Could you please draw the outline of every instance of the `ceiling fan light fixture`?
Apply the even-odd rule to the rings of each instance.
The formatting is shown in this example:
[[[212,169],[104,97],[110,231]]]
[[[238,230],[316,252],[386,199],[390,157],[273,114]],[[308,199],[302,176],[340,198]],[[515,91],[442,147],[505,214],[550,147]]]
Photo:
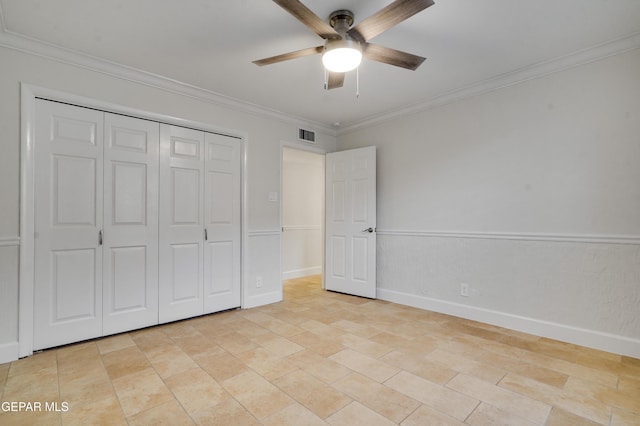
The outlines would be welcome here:
[[[347,39],[342,39],[340,40],[332,40],[327,43],[322,58],[323,65],[328,71],[335,72],[345,72],[350,71],[358,67],[362,59],[362,50],[359,43],[353,40]]]

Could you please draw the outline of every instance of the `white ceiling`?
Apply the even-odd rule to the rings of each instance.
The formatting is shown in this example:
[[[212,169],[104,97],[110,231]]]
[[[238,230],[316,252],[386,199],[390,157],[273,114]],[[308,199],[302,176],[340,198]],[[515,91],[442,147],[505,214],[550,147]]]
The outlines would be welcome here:
[[[365,60],[360,68],[360,97],[356,98],[356,72],[348,72],[343,89],[323,91],[324,74],[319,55],[262,67],[251,64],[252,60],[323,44],[323,40],[270,0],[0,0],[0,9],[4,30],[8,34],[37,40],[169,78],[246,102],[314,122],[330,125],[337,122],[347,126],[381,115],[427,103],[438,97],[589,48],[640,34],[640,0],[437,0],[435,5],[373,39],[375,43],[427,57],[427,61],[415,72]],[[334,10],[347,8],[353,11],[357,23],[388,4],[392,0],[303,0],[304,4],[324,19]]]

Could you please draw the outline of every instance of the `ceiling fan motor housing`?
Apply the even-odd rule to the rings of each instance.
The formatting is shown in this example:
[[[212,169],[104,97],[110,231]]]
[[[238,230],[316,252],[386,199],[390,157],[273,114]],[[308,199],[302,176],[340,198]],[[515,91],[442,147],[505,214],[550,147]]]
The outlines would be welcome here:
[[[334,28],[341,36],[353,25],[354,21],[354,15],[351,11],[344,9],[340,10],[337,10],[331,13],[329,17],[329,22],[332,28]]]
[[[363,52],[360,43],[347,34],[347,32],[354,22],[354,15],[351,11],[344,9],[340,10],[337,10],[331,13],[329,17],[329,23],[336,31],[340,35],[341,39],[328,39],[325,44],[325,52],[336,49],[340,49],[344,48],[357,50],[359,52]]]

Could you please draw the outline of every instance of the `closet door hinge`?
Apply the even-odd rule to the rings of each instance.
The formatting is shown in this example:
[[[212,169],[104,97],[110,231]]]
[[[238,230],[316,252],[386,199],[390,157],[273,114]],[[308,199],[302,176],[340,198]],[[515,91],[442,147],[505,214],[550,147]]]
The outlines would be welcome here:
[[[208,239],[207,229],[205,227],[204,232],[204,236],[206,242]]]
[[[102,230],[99,230],[98,241],[99,246],[102,246],[103,242],[103,234]]]

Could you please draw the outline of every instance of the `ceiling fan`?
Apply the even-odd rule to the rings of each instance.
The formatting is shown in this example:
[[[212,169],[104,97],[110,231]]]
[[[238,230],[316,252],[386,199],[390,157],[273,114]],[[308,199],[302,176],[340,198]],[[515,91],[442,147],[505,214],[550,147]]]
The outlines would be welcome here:
[[[316,54],[323,53],[323,63],[328,72],[326,85],[327,89],[343,87],[345,73],[357,67],[362,57],[372,60],[412,70],[417,69],[426,58],[368,42],[372,38],[434,4],[434,0],[396,0],[373,15],[354,26],[354,14],[348,10],[335,10],[329,17],[328,23],[320,18],[298,0],[272,0],[326,41],[324,45],[313,47],[253,61],[258,67]]]

